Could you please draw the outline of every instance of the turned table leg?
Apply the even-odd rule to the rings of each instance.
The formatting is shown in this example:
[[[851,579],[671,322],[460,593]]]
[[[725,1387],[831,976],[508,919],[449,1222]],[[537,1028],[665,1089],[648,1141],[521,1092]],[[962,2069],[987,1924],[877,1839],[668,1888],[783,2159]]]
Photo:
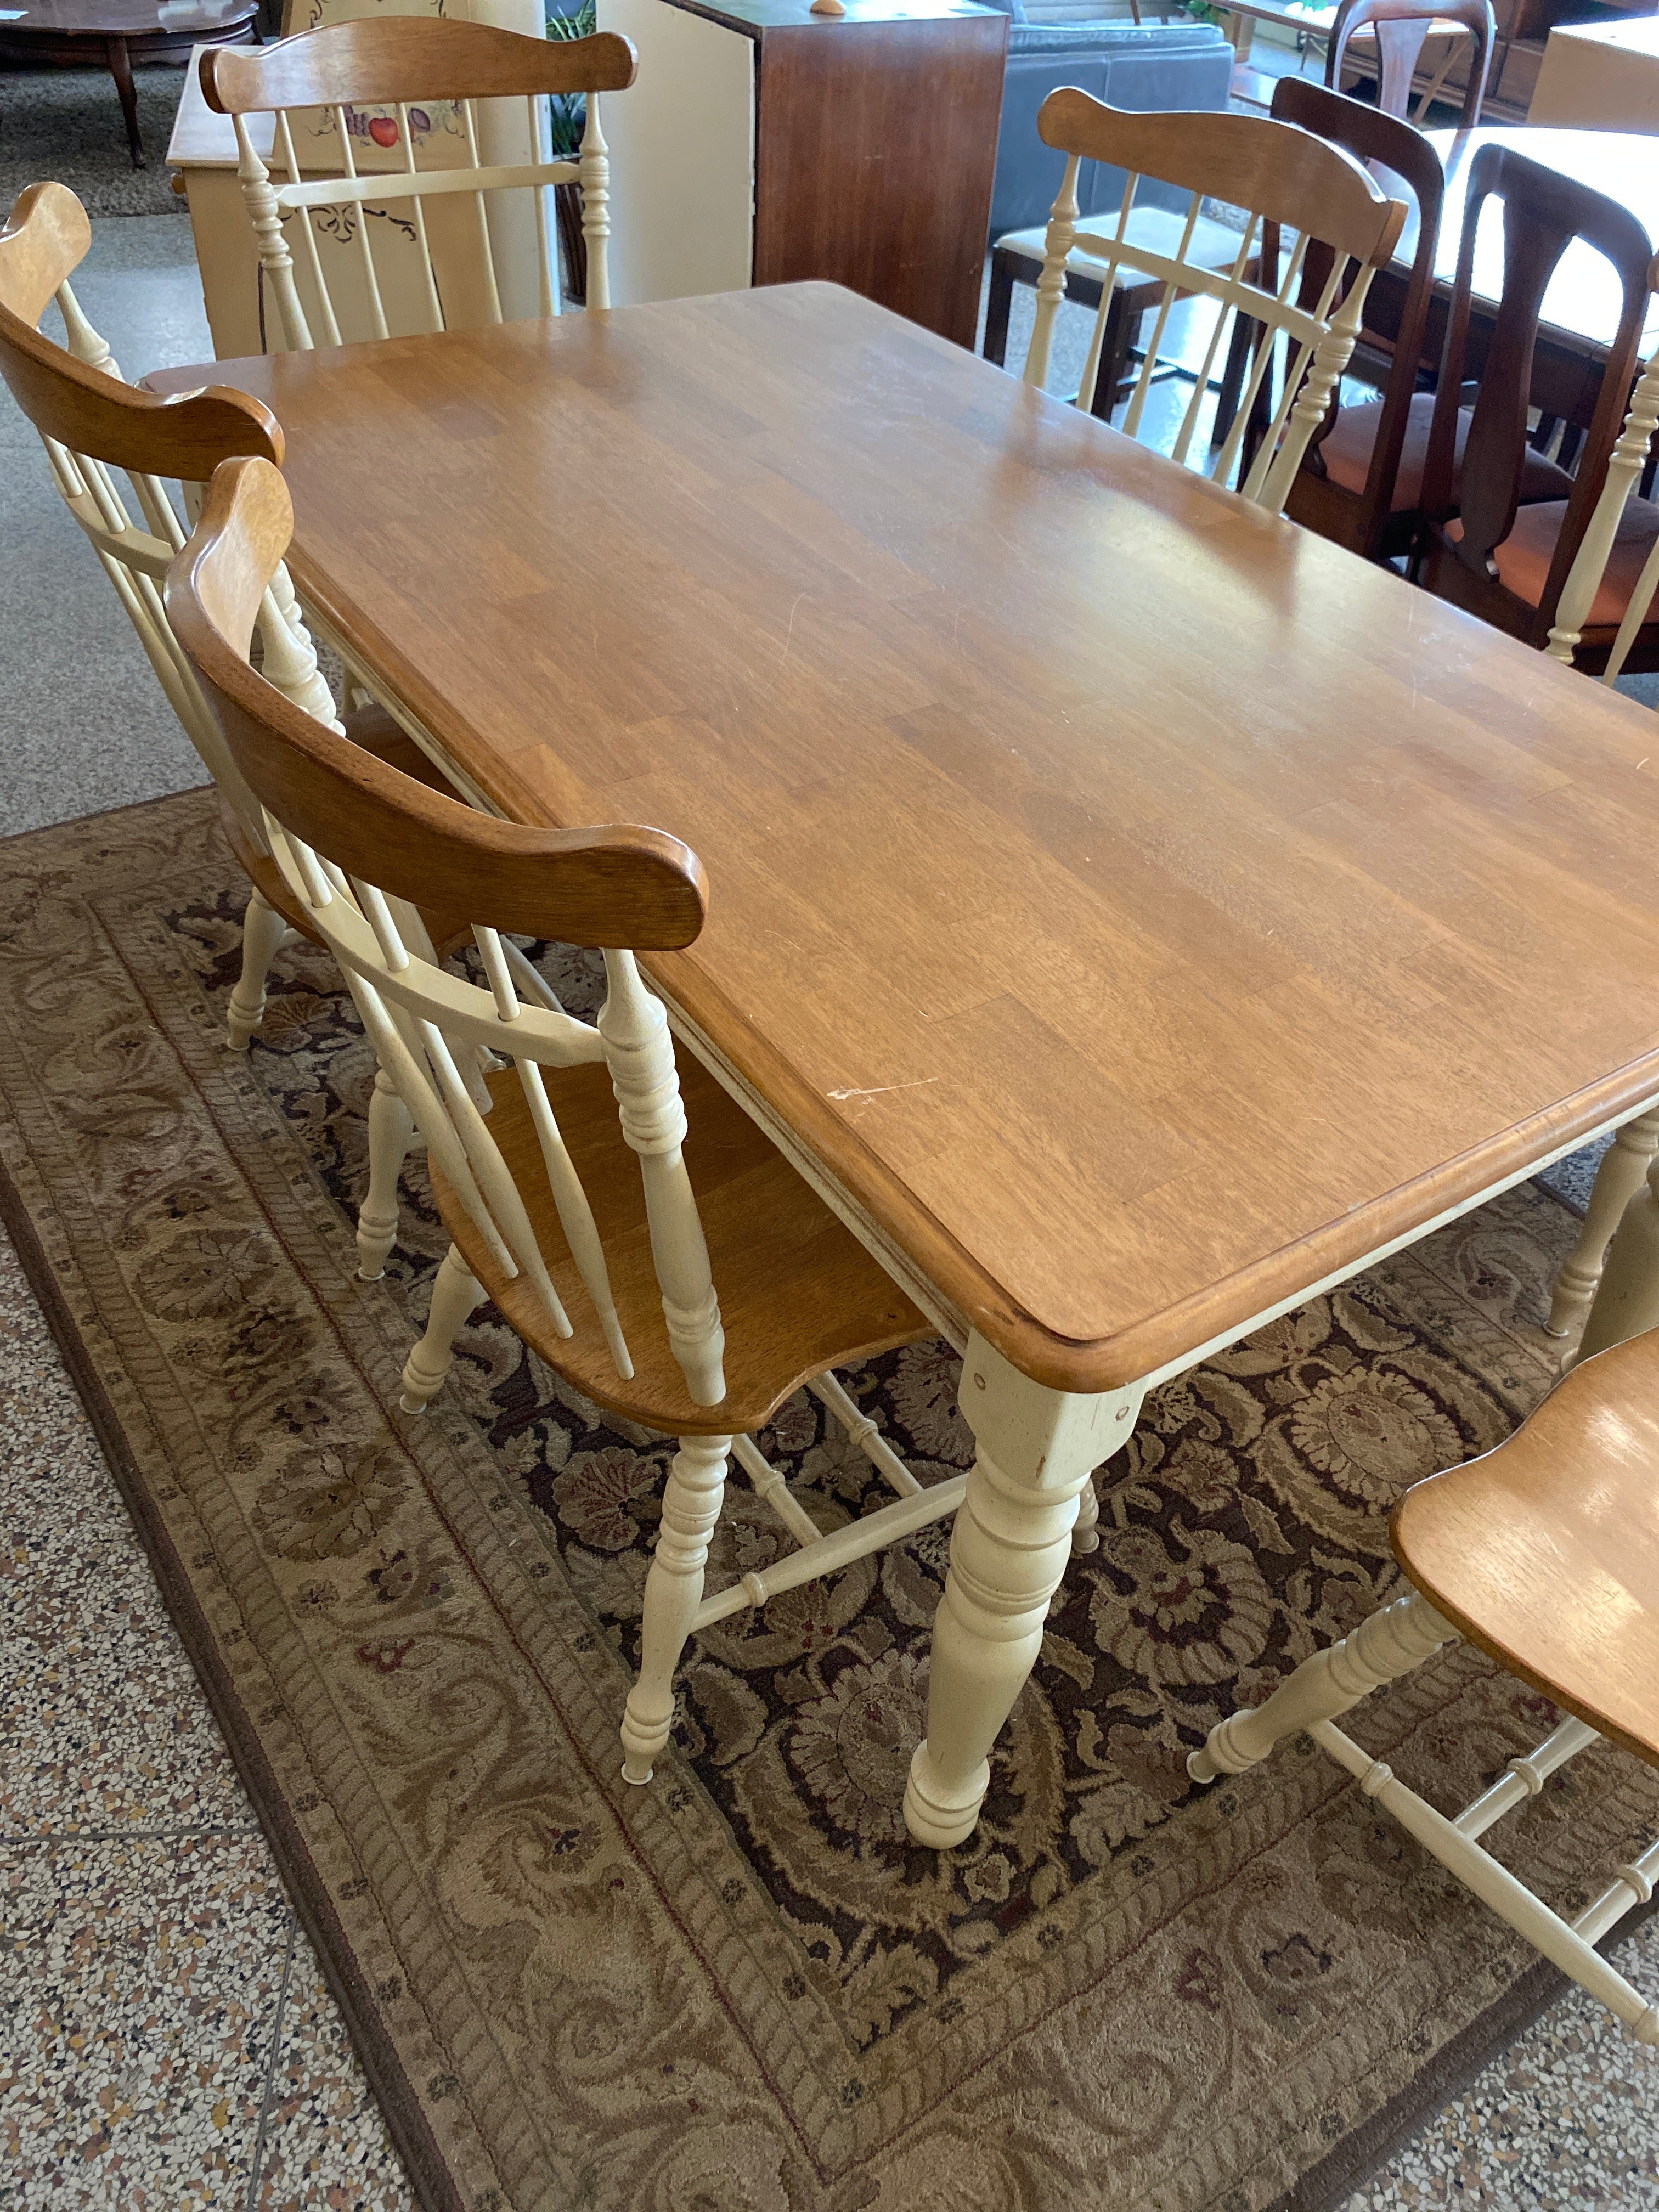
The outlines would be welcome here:
[[[904,1820],[916,1841],[945,1850],[971,1834],[989,1783],[988,1754],[1038,1655],[1047,1610],[1069,1557],[1080,1494],[1091,1472],[1127,1441],[1145,1391],[1141,1386],[1087,1397],[1060,1392],[1029,1381],[975,1334],[970,1336],[960,1388],[961,1408],[975,1436],[978,1454],[954,1528],[945,1590],[934,1620],[927,1736],[914,1755],[904,1802]]]
[[[137,119],[135,89],[127,45],[124,38],[110,37],[106,41],[107,66],[115,82],[125,124],[133,167],[141,169],[147,165]]]
[[[1649,1167],[1645,1181],[1627,1204],[1607,1249],[1605,1267],[1593,1301],[1576,1358],[1570,1364],[1659,1326],[1659,1159]]]

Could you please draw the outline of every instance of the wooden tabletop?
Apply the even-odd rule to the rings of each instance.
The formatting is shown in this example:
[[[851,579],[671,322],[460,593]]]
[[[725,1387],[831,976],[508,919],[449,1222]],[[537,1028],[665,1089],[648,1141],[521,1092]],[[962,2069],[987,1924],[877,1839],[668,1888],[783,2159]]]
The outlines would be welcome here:
[[[803,285],[171,373],[160,386],[227,380],[268,400],[287,428],[298,585],[506,812],[529,822],[654,823],[688,840],[708,869],[711,917],[696,945],[650,964],[690,1025],[827,1170],[863,1222],[1030,1376],[1091,1390],[1133,1382],[1659,1093],[1659,731],[1652,714],[850,294]]]

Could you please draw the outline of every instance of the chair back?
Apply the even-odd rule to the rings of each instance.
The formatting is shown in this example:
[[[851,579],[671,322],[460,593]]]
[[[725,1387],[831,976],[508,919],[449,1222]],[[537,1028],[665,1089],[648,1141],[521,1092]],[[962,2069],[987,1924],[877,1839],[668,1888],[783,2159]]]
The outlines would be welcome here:
[[[1077,404],[1091,406],[1116,270],[1122,266],[1164,280],[1153,329],[1122,428],[1137,435],[1176,301],[1190,296],[1213,300],[1218,310],[1172,451],[1177,463],[1187,463],[1225,327],[1238,315],[1261,325],[1240,406],[1208,473],[1227,483],[1238,463],[1247,423],[1282,344],[1285,356],[1267,433],[1237,489],[1275,513],[1279,510],[1358,337],[1365,295],[1375,270],[1389,258],[1407,214],[1346,152],[1289,123],[1231,113],[1133,112],[1115,109],[1073,88],[1050,94],[1038,115],[1043,142],[1067,153],[1066,168],[1048,229],[1025,381],[1042,386],[1047,378],[1054,319],[1063,295],[1067,258],[1074,250],[1102,263],[1102,300]],[[1126,234],[1139,186],[1148,178],[1176,186],[1190,196],[1182,235],[1173,255],[1133,242]],[[1098,161],[1128,173],[1115,232],[1079,231],[1078,174],[1083,160]],[[1243,209],[1246,220],[1231,266],[1215,270],[1188,256],[1206,199]],[[1264,286],[1255,270],[1265,226],[1297,234],[1282,282]],[[1315,240],[1332,249],[1331,270],[1311,307],[1299,300],[1305,256]]]
[[[379,1060],[427,1140],[430,1157],[504,1278],[526,1279],[562,1338],[598,1323],[619,1376],[635,1372],[610,1287],[603,1234],[553,1115],[540,1069],[604,1063],[616,1094],[622,1136],[640,1158],[652,1247],[670,1343],[695,1403],[712,1407],[725,1398],[722,1329],[701,1221],[681,1152],[687,1126],[664,1006],[641,980],[635,951],[683,948],[699,935],[706,908],[702,866],[679,840],[650,828],[536,830],[485,816],[419,784],[332,732],[286,700],[248,665],[247,648],[255,614],[291,535],[292,512],[281,473],[264,460],[227,462],[215,475],[197,528],[167,575],[165,605],[229,753],[263,808],[267,842],[309,926],[335,951]],[[479,1052],[515,1069],[538,1141],[541,1172],[594,1315],[570,1316],[556,1293],[515,1175],[490,1133]],[[511,938],[516,934],[603,949],[608,992],[595,1028],[568,1016]],[[416,902],[477,916],[472,932],[487,988],[439,967],[409,921]]]
[[[1497,33],[1492,0],[1342,0],[1333,29],[1327,56],[1325,82],[1334,91],[1340,89],[1342,69],[1353,33],[1369,28],[1376,38],[1378,64],[1378,109],[1400,119],[1409,118],[1411,91],[1423,45],[1432,25],[1457,22],[1468,28],[1473,45],[1458,128],[1470,129],[1480,120]],[[1447,71],[1443,69],[1424,93],[1415,120],[1420,124]]]
[[[201,82],[209,106],[234,118],[242,191],[288,349],[478,325],[504,319],[497,252],[531,243],[521,193],[530,195],[538,286],[536,304],[518,301],[516,313],[560,312],[556,233],[547,209],[550,187],[580,184],[589,307],[608,307],[609,167],[599,95],[632,83],[636,56],[628,40],[609,33],[572,40],[538,40],[476,22],[399,15],[325,24],[260,49],[210,48],[201,54]],[[548,98],[585,94],[586,119],[578,161],[548,159]],[[255,125],[270,116],[269,137]]]
[[[1440,562],[1452,561],[1488,587],[1498,581],[1493,554],[1516,524],[1527,438],[1534,349],[1546,292],[1565,252],[1580,240],[1611,263],[1622,295],[1618,326],[1606,353],[1599,395],[1540,598],[1527,612],[1528,627],[1548,626],[1604,485],[1609,459],[1629,402],[1648,301],[1652,247],[1640,220],[1613,199],[1502,145],[1488,144],[1476,153],[1471,169],[1446,348],[1425,473],[1425,512],[1455,519],[1439,528]],[[1502,204],[1504,252],[1502,291],[1465,444],[1456,503],[1452,498],[1456,424],[1468,353],[1474,257],[1482,210],[1495,197]]]
[[[1391,501],[1422,357],[1433,288],[1435,258],[1445,192],[1445,173],[1437,151],[1418,130],[1382,109],[1359,102],[1301,77],[1285,76],[1274,88],[1272,116],[1310,131],[1364,162],[1376,164],[1408,188],[1416,204],[1417,230],[1407,289],[1397,317],[1362,316],[1362,337],[1380,340],[1392,356],[1367,477],[1346,541],[1370,558],[1382,552],[1391,512]],[[1298,513],[1298,499],[1311,493],[1310,471],[1318,472],[1318,448],[1336,422],[1340,404],[1340,388],[1333,391],[1327,415],[1314,434],[1304,468],[1287,503],[1293,518],[1318,525],[1314,515]],[[1304,304],[1316,300],[1330,258],[1329,248],[1316,243],[1304,263]]]
[[[64,501],[94,550],[181,724],[258,850],[263,850],[258,811],[242,786],[164,615],[161,583],[186,535],[162,479],[204,483],[227,457],[250,454],[280,462],[283,448],[281,428],[264,404],[224,386],[164,398],[125,384],[107,345],[82,313],[68,281],[90,244],[90,223],[78,198],[61,184],[29,185],[18,198],[0,234],[0,377],[40,436]],[[270,678],[313,712],[333,720],[333,703],[297,610],[285,569],[277,570],[263,615],[260,635]],[[53,299],[63,314],[70,349],[53,343],[36,327]]]

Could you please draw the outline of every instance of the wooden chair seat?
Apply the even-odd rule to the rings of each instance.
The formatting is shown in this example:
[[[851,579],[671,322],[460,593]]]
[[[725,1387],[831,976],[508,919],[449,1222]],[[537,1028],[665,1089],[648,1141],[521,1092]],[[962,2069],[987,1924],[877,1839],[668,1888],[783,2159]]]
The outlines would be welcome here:
[[[1467,1638],[1581,1720],[1651,1763],[1659,1764],[1659,1336],[1649,1334],[1580,1364],[1513,1437],[1488,1455],[1414,1485],[1398,1503],[1391,1528],[1395,1551],[1414,1585]]]
[[[679,1060],[682,1095],[690,1133],[685,1150],[726,1328],[726,1397],[715,1407],[696,1406],[669,1344],[649,1237],[639,1160],[623,1139],[610,1074],[603,1065],[544,1069],[547,1093],[604,1243],[617,1312],[636,1371],[629,1382],[620,1381],[558,1222],[524,1091],[510,1070],[492,1076],[489,1129],[529,1209],[538,1243],[576,1334],[568,1340],[555,1335],[545,1309],[524,1278],[506,1279],[463,1206],[433,1165],[434,1188],[446,1225],[474,1274],[518,1334],[587,1396],[634,1420],[677,1436],[753,1432],[805,1382],[834,1368],[933,1334],[930,1324],[722,1087],[687,1054]]]
[[[1589,607],[1580,625],[1581,635],[1616,629],[1623,618],[1648,556],[1659,535],[1659,506],[1632,495],[1620,514],[1607,562]],[[1501,584],[1517,598],[1535,607],[1541,603],[1558,542],[1566,518],[1567,499],[1558,497],[1540,504],[1522,507],[1510,535],[1494,550],[1492,556]],[[1461,538],[1461,526],[1455,520],[1447,526],[1447,535],[1455,542]]]
[[[1327,477],[1356,495],[1365,492],[1384,404],[1380,398],[1352,406],[1344,405],[1328,434],[1316,449]],[[1391,513],[1412,512],[1421,506],[1425,465],[1436,401],[1432,393],[1413,394],[1408,404],[1407,427],[1389,504]],[[1523,505],[1540,501],[1564,501],[1571,495],[1572,477],[1557,464],[1528,448],[1523,465],[1519,497]],[[1455,495],[1473,410],[1459,410],[1455,441],[1453,489]]]

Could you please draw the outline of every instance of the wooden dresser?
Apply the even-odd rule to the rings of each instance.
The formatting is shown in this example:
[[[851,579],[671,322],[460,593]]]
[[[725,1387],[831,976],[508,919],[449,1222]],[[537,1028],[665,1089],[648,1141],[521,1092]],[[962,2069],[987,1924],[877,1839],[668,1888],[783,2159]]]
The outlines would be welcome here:
[[[839,283],[960,344],[973,346],[988,234],[1009,17],[966,0],[848,0],[844,16],[814,15],[805,0],[731,0],[729,6],[682,0],[598,0],[599,27],[630,37],[641,58],[635,87],[606,102],[604,122],[612,155],[611,271],[617,306],[815,278]]]

